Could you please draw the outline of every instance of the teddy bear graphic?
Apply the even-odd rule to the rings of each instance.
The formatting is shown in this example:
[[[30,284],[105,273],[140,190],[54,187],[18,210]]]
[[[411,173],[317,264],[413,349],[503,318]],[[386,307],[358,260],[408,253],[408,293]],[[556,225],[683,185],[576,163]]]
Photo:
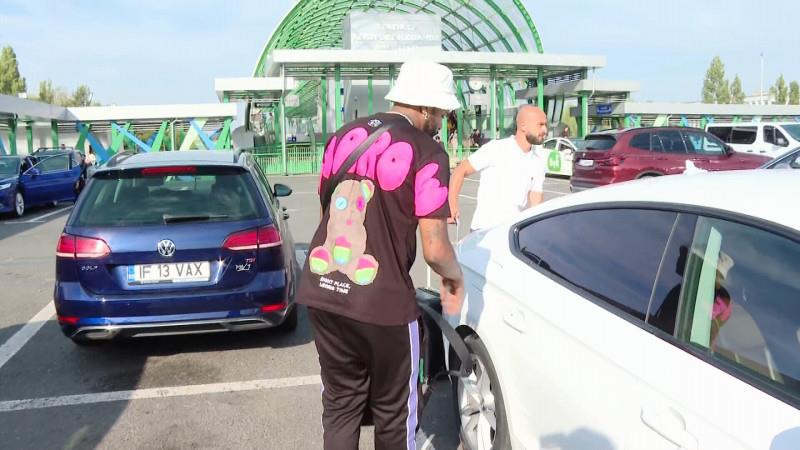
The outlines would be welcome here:
[[[361,286],[371,284],[376,278],[379,264],[374,257],[364,254],[366,248],[367,234],[364,224],[367,204],[374,195],[375,186],[372,181],[345,180],[337,186],[331,199],[329,220],[326,228],[327,232],[324,244],[311,250],[309,254],[310,271],[321,276],[336,271],[346,275],[352,281]]]

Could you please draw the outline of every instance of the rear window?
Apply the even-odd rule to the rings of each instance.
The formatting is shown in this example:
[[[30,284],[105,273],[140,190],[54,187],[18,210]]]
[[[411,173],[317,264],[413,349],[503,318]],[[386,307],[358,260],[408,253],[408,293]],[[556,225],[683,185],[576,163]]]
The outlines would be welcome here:
[[[585,138],[582,150],[587,151],[605,151],[611,149],[616,143],[616,137],[609,135],[590,135]]]
[[[150,225],[187,222],[230,221],[255,219],[264,217],[265,213],[262,203],[249,175],[237,168],[217,167],[182,167],[178,168],[156,168],[106,172],[95,175],[87,191],[86,196],[72,222],[72,226],[123,226]]]

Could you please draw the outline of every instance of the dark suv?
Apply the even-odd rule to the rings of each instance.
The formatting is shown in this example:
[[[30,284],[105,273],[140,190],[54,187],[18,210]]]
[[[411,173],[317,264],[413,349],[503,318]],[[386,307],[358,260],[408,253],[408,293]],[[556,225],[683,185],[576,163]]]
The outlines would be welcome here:
[[[117,155],[95,172],[67,221],[57,247],[55,302],[58,320],[64,334],[79,344],[118,337],[134,337],[253,329],[278,326],[290,331],[297,325],[297,311],[293,300],[298,269],[291,236],[277,198],[292,193],[287,186],[276,184],[274,190],[250,154],[244,153],[196,151]]]
[[[574,155],[571,191],[577,191],[598,186],[646,177],[684,173],[686,162],[691,161],[697,168],[710,171],[749,169],[758,168],[771,159],[767,157],[749,154],[737,153],[715,136],[700,129],[672,127],[658,127],[654,128],[641,128],[595,133],[587,135],[583,149]]]

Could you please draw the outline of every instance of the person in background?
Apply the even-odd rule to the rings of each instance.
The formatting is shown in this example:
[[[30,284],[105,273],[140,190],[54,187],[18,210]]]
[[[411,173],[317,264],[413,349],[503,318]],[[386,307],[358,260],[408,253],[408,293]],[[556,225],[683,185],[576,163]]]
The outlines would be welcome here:
[[[488,228],[497,224],[524,209],[543,202],[543,188],[546,170],[546,164],[532,150],[534,145],[542,145],[547,134],[547,123],[545,113],[540,109],[531,105],[524,105],[519,109],[516,119],[516,134],[507,138],[490,141],[461,163],[453,172],[450,183],[449,201],[451,214],[450,222],[454,223],[460,218],[459,197],[465,177],[477,172],[481,173],[476,209],[471,226],[472,231]]]

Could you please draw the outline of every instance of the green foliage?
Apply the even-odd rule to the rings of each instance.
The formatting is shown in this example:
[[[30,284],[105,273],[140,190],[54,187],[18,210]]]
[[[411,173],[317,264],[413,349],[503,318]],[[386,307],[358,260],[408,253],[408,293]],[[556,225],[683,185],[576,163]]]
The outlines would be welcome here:
[[[788,98],[788,88],[784,78],[782,74],[781,74],[775,83],[774,87],[774,91],[777,104],[782,105],[787,104]]]
[[[746,96],[742,88],[741,81],[737,73],[730,87],[730,103],[737,104],[743,104]]]
[[[791,81],[789,88],[789,104],[794,105],[800,105],[800,84],[796,81]]]
[[[45,80],[40,82],[39,86],[39,90],[36,100],[46,103],[53,104],[55,100],[55,92],[53,88],[51,80]]]
[[[20,76],[16,55],[11,46],[5,46],[0,53],[0,94],[15,95],[22,92],[26,92],[26,85],[25,78]]]
[[[719,57],[715,55],[708,69],[703,83],[702,94],[702,101],[705,103],[722,103],[719,101],[721,94],[724,99],[725,95],[723,91],[725,83],[725,72],[724,65]],[[730,94],[728,90],[727,96],[729,100]]]

